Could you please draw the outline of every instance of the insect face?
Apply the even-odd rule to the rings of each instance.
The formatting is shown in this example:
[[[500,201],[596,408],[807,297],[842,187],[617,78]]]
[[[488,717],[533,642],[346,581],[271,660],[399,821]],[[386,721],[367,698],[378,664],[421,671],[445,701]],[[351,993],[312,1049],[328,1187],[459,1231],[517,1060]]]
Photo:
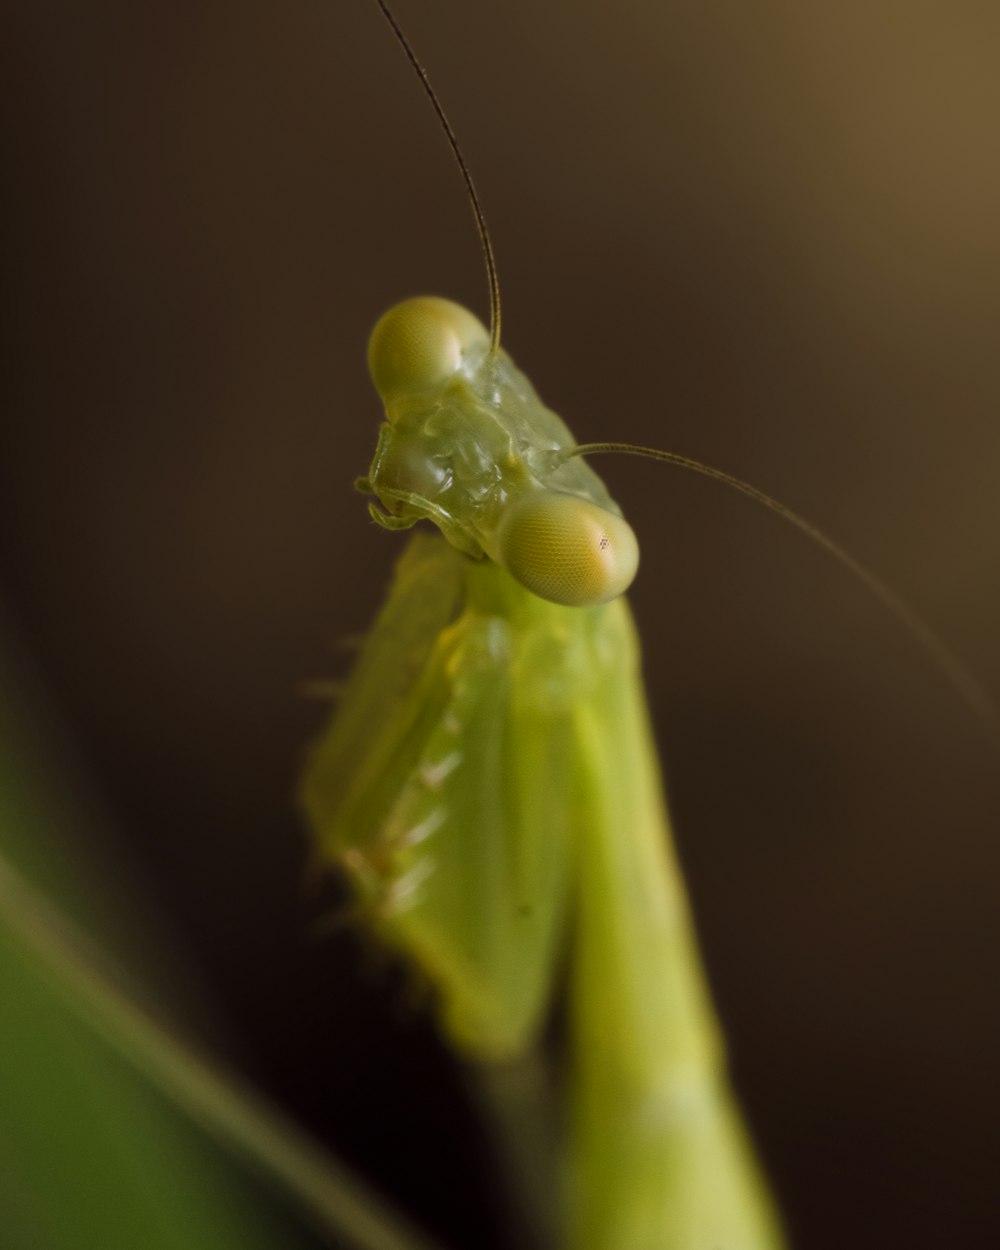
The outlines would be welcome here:
[[[369,344],[369,370],[386,407],[386,419],[368,478],[360,484],[380,501],[371,514],[388,528],[404,528],[423,518],[435,522],[452,544],[473,557],[489,556],[538,597],[573,607],[605,602],[620,595],[633,580],[638,564],[638,546],[633,532],[594,471],[579,458],[565,458],[576,444],[562,419],[544,407],[530,383],[503,351],[492,349],[486,329],[470,312],[448,300],[423,296],[395,306],[377,322]]]

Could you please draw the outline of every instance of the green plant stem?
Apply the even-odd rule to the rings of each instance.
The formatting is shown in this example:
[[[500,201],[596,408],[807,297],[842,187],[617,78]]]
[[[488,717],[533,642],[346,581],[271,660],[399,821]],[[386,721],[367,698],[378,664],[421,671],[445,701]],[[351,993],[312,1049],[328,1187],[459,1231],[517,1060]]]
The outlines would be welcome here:
[[[76,926],[0,854],[0,921],[55,987],[68,1007],[128,1063],[142,1073],[160,1092],[272,1184],[292,1197],[318,1228],[364,1250],[433,1250],[432,1244],[382,1209],[384,1203],[249,1087],[158,1020],[119,986],[123,978],[114,974],[104,953],[96,949]]]

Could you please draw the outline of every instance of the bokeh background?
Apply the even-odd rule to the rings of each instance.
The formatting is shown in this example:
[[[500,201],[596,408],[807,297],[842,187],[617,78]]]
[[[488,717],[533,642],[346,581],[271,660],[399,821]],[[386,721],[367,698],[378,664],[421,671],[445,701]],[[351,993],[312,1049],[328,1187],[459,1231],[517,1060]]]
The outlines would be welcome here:
[[[363,369],[366,332],[382,309],[409,293],[442,293],[485,310],[484,278],[468,207],[434,119],[373,5],[362,1],[6,3],[2,38],[5,370],[0,475],[2,597],[104,812],[106,836],[195,966],[242,1066],[451,1246],[503,1246],[502,1196],[464,1088],[398,975],[347,934],[316,941],[301,884],[306,842],[290,797],[303,749],[327,712],[298,693],[303,680],[343,676],[355,637],[375,612],[400,543],[372,526],[350,482],[368,466],[380,414]],[[581,439],[622,436],[691,454],[743,476],[804,512],[899,590],[1000,699],[1000,148],[1000,9],[990,0],[756,3],[397,0],[397,9],[458,129],[496,237],[508,348]],[[1000,779],[989,741],[950,687],[864,589],[777,520],[705,482],[650,463],[605,460],[600,466],[641,537],[644,563],[632,597],[646,645],[646,674],[684,862],[739,1087],[800,1247],[981,1246],[998,1241]]]

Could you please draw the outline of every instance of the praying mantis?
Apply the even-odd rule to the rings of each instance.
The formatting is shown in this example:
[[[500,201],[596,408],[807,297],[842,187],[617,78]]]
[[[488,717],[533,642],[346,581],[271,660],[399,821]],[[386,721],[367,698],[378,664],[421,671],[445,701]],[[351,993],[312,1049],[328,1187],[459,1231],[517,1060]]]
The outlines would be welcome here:
[[[566,1085],[555,1136],[561,1143],[555,1197],[558,1244],[586,1250],[676,1250],[715,1245],[772,1250],[784,1242],[724,1079],[719,1036],[696,955],[682,887],[673,865],[631,623],[620,599],[639,565],[635,535],[583,457],[607,451],[636,451],[719,480],[782,516],[842,562],[900,618],[1000,741],[990,699],[943,643],[876,577],[789,508],[729,474],[672,453],[607,442],[580,446],[500,348],[501,302],[494,252],[478,195],[456,137],[422,66],[388,5],[377,0],[438,115],[466,184],[483,248],[490,291],[489,330],[463,307],[438,297],[409,299],[383,315],[371,335],[367,364],[386,411],[372,468],[359,482],[375,522],[392,531],[430,520],[442,537],[413,539],[338,710],[307,767],[301,793],[320,859],[340,866],[354,885],[363,918],[431,983],[444,1040],[476,1064],[523,1061],[538,1049],[564,963],[568,981]]]
[[[720,1244],[767,1250],[782,1243],[722,1076],[719,1038],[693,948],[682,888],[670,855],[631,622],[620,596],[637,569],[636,539],[594,473],[577,459],[552,459],[573,446],[569,433],[467,311],[441,299],[416,299],[389,311],[373,332],[369,365],[389,414],[365,490],[377,497],[372,514],[391,530],[431,516],[451,541],[414,538],[327,736],[318,744],[302,792],[321,855],[331,855],[351,876],[370,922],[425,973],[438,993],[442,1034],[466,1058],[485,1064],[528,1059],[538,1046],[563,959],[570,962],[569,1139],[558,1241],[570,1247],[629,1250]]]

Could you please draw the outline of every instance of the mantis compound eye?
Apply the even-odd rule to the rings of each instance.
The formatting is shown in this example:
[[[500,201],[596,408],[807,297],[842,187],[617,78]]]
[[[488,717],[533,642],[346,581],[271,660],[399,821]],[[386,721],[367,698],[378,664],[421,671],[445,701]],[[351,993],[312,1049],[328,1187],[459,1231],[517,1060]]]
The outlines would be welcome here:
[[[382,316],[373,328],[368,347],[368,368],[376,388],[385,403],[404,394],[439,385],[459,369],[464,353],[474,346],[488,347],[489,333],[477,318],[457,303],[439,297],[415,297],[397,304]]]
[[[513,502],[502,521],[498,537],[500,561],[516,580],[543,599],[572,607],[604,603],[622,594],[635,578],[639,557],[638,544],[632,528],[621,516],[576,496],[552,491],[534,491]]]

